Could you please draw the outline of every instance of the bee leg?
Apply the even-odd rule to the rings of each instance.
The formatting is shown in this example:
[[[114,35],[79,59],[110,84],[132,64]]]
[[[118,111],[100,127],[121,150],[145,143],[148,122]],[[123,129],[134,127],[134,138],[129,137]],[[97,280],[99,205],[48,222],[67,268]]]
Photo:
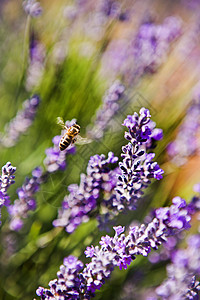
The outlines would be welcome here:
[[[75,139],[72,139],[72,144],[74,144],[76,142],[77,138],[73,138]]]

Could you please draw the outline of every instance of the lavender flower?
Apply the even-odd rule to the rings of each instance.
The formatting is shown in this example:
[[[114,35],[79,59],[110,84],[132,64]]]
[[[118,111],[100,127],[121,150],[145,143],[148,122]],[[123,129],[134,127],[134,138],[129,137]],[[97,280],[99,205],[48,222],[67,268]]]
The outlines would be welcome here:
[[[121,269],[126,269],[129,264],[139,255],[147,256],[152,249],[156,249],[170,236],[185,229],[189,228],[190,217],[187,212],[187,207],[184,199],[182,202],[174,201],[171,207],[161,208],[155,212],[156,217],[146,226],[143,224],[140,226],[131,227],[127,236],[123,233],[125,228],[121,226],[114,227],[115,233],[115,237],[106,236],[101,238],[100,246],[93,247],[95,246],[87,247],[85,252],[86,256],[91,258],[91,262],[87,263],[82,272],[78,271],[83,267],[82,263],[71,257],[67,258],[75,262],[73,272],[68,272],[71,266],[64,261],[64,266],[62,265],[58,274],[58,279],[49,282],[50,290],[40,287],[37,291],[37,295],[41,297],[41,299],[54,299],[58,294],[61,299],[67,299],[70,294],[71,299],[89,299],[94,296],[95,291],[100,288],[110,276],[115,267],[119,267]],[[73,275],[69,277],[69,273],[73,273]]]
[[[161,248],[159,252],[149,254],[149,261],[152,263],[157,263],[161,261],[165,261],[172,258],[174,254],[174,252],[178,245],[184,237],[180,234],[172,237],[169,237],[166,243],[163,244],[163,248]],[[200,184],[195,184],[193,188],[193,189],[197,194],[193,196],[188,205],[187,206],[187,210],[189,214],[192,217],[196,212],[197,214],[200,210],[200,190],[199,188]],[[181,197],[175,197],[172,201],[180,202],[186,200],[179,198]]]
[[[122,6],[120,2],[115,0],[103,0],[105,1],[100,1],[100,3],[99,8],[101,13],[106,16],[110,18],[112,18],[121,21],[127,21],[129,18],[129,14],[128,9],[124,10],[122,10]]]
[[[149,22],[143,23],[139,29],[138,33],[133,43],[132,53],[134,57],[135,67],[136,72],[137,76],[141,76],[145,73],[151,73],[155,72],[158,68],[166,59],[166,55],[168,54],[170,43],[176,39],[180,35],[181,31],[181,21],[176,17],[169,17],[164,20],[163,24],[159,25],[152,23],[154,22]]]
[[[74,145],[70,145],[68,148],[63,151],[60,151],[59,147],[59,143],[61,138],[64,134],[66,131],[67,130],[62,130],[60,137],[59,135],[56,136],[52,139],[53,145],[54,143],[53,147],[47,148],[45,152],[46,152],[46,157],[44,160],[44,164],[47,171],[47,172],[51,173],[59,170],[64,171],[66,168],[66,156],[69,154],[74,154],[75,152],[75,147]],[[71,121],[66,121],[65,124],[66,127],[69,127],[76,123],[76,119],[72,119]]]
[[[109,123],[117,112],[118,112],[120,107],[119,102],[123,96],[124,94],[125,88],[118,80],[114,82],[106,93],[103,99],[103,103],[99,110],[98,110],[95,118],[94,125],[91,126],[87,128],[87,133],[90,138],[95,139],[99,139],[103,137],[104,132],[107,127]]]
[[[186,297],[184,298],[190,300],[194,299],[192,300],[197,300],[199,299],[200,283],[199,281],[197,281],[195,276],[193,276],[191,281],[190,284],[189,286],[188,284],[188,290],[186,294],[184,296]]]
[[[188,10],[189,9],[193,11],[193,13],[197,13],[198,16],[200,2],[198,1],[200,0],[193,0],[185,1],[187,0],[182,0],[181,2],[185,8]]]
[[[8,190],[9,186],[15,182],[14,180],[15,176],[14,174],[16,170],[16,168],[12,166],[10,162],[7,162],[2,168],[2,173],[0,177],[0,210],[4,205],[7,206],[8,206],[10,201],[9,202],[9,197],[7,193],[7,188]]]
[[[63,263],[64,264],[60,266],[60,271],[57,272],[58,279],[53,280],[49,282],[50,290],[39,287],[36,292],[37,295],[41,297],[41,299],[57,299],[53,296],[61,296],[65,297],[62,299],[78,299],[79,293],[75,290],[79,290],[81,286],[81,280],[80,280],[78,275],[79,271],[83,268],[83,263],[75,257],[73,256],[69,256],[64,259]]]
[[[25,0],[23,3],[23,7],[25,12],[32,17],[39,17],[42,13],[42,9],[39,2],[35,0]]]
[[[70,194],[65,197],[62,205],[62,209],[59,210],[58,219],[53,222],[53,226],[58,226],[65,227],[66,231],[70,233],[74,231],[79,224],[88,221],[89,217],[95,212],[100,228],[104,230],[108,226],[108,222],[112,220],[121,211],[127,209],[131,210],[136,208],[137,202],[143,193],[143,189],[147,188],[151,178],[161,179],[163,171],[156,162],[152,161],[154,153],[147,154],[145,148],[149,148],[152,143],[153,135],[155,124],[150,119],[150,114],[148,110],[143,108],[140,112],[140,117],[136,113],[132,116],[128,116],[124,123],[129,129],[129,133],[125,133],[125,138],[132,142],[122,148],[124,161],[120,162],[118,167],[111,169],[111,165],[116,163],[118,159],[110,151],[106,160],[104,155],[96,155],[91,157],[88,164],[86,174],[81,174],[80,186],[75,184],[68,187]],[[160,138],[162,134],[159,133],[156,139]]]
[[[118,40],[113,40],[109,43],[108,47],[103,55],[102,60],[102,68],[101,72],[103,77],[108,76],[109,73],[109,78],[115,78],[120,74],[125,74],[127,70],[127,66],[129,58],[128,57],[129,43],[130,42],[125,39],[116,39]]]
[[[31,210],[35,210],[36,206],[36,202],[34,196],[35,193],[39,190],[40,186],[44,179],[41,168],[37,168],[33,170],[32,174],[32,178],[27,178],[22,186],[22,187],[17,190],[18,197],[19,198],[14,201],[14,204],[9,206],[8,209],[9,213],[11,217],[10,225],[10,229],[13,230],[17,231],[21,229],[23,225],[23,219],[28,217],[27,216],[28,212]]]
[[[155,155],[154,153],[147,153],[145,148],[150,148],[152,141],[153,131],[153,127],[150,119],[151,115],[148,109],[142,108],[139,115],[135,112],[133,116],[129,115],[124,121],[123,125],[127,127],[130,131],[125,133],[125,137],[129,142],[126,146],[122,147],[122,155],[123,161],[119,163],[122,174],[118,177],[118,181],[115,190],[118,196],[115,200],[114,205],[117,206],[118,210],[123,210],[125,207],[129,209],[135,209],[138,200],[141,196],[143,194],[143,190],[150,184],[150,180],[153,178],[160,180],[164,171],[161,169],[157,163],[152,161]],[[159,133],[158,137],[155,138],[158,139],[163,136]]]
[[[46,171],[44,171],[39,167],[35,168],[32,172],[32,177],[26,179],[22,187],[17,190],[18,198],[14,202],[14,204],[9,207],[8,210],[11,217],[10,225],[10,229],[13,230],[18,231],[22,228],[24,223],[23,219],[28,218],[28,211],[36,209],[36,203],[34,195],[40,189],[40,185],[47,180],[49,174],[59,170],[64,171],[66,167],[66,154],[74,154],[75,150],[75,146],[70,146],[65,150],[61,152],[59,149],[59,143],[61,136],[55,136],[53,139],[54,146],[50,148],[46,149],[46,158],[44,159],[44,163]],[[70,126],[77,120],[73,119],[72,121],[68,121],[64,124],[67,126]]]
[[[195,192],[200,194],[200,183],[198,183],[194,185],[193,188],[194,192]]]
[[[106,52],[104,53],[102,63],[102,72],[105,77],[109,73],[109,78],[113,76],[120,76],[129,83],[133,81],[136,83],[143,75],[156,72],[161,65],[165,61],[170,49],[171,43],[181,35],[181,20],[177,17],[170,16],[166,18],[162,24],[157,24],[151,20],[142,23],[139,28],[135,36],[131,33],[126,40],[115,40],[111,41]]]
[[[69,154],[74,154],[75,152],[75,146],[73,145],[69,146],[68,148],[63,151],[60,151],[59,147],[59,143],[61,138],[61,136],[55,136],[52,140],[54,146],[47,149],[46,150],[46,158],[44,159],[44,163],[46,170],[50,173],[60,170],[63,171],[66,169],[66,156]]]
[[[35,117],[40,101],[40,99],[38,95],[33,95],[30,99],[26,100],[23,104],[23,109],[19,111],[18,112],[15,118],[10,121],[5,127],[5,133],[2,137],[1,139],[1,143],[6,147],[10,147],[14,146],[17,142],[21,134],[24,134],[28,129],[31,125]]]
[[[108,179],[110,170],[109,165],[116,163],[117,159],[112,152],[109,152],[107,160],[104,155],[95,155],[91,157],[88,163],[87,170],[86,174],[81,174],[80,184],[71,184],[68,188],[70,194],[65,197],[62,205],[62,209],[59,210],[58,219],[53,222],[53,226],[60,226],[65,227],[66,231],[70,233],[74,231],[82,222],[86,222],[89,218],[89,214],[97,208],[97,201],[100,195],[102,187]]]
[[[46,53],[44,45],[38,40],[36,38],[34,34],[32,34],[30,42],[29,65],[27,70],[26,87],[27,90],[30,91],[37,86],[38,86],[42,78],[44,70]]]
[[[186,113],[185,117],[179,129],[175,140],[169,144],[167,150],[170,158],[172,162],[179,166],[185,164],[190,156],[197,154],[199,154],[199,139],[198,137],[200,133],[200,123],[199,119],[200,113],[200,103],[199,84],[194,94],[192,103],[188,109]]]
[[[180,249],[175,252],[172,259],[172,264],[167,266],[167,272],[168,278],[156,289],[157,295],[165,299],[198,299],[199,290],[200,290],[199,282],[195,282],[195,275],[200,276],[200,254],[199,250],[200,244],[200,235],[195,235],[189,236],[187,243],[188,243],[188,247],[185,249]]]

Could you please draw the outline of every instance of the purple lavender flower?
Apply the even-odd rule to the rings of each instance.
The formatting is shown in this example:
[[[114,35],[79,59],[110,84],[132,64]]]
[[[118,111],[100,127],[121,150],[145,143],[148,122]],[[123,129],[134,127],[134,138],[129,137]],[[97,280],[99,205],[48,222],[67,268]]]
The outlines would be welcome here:
[[[112,40],[103,56],[102,65],[102,72],[105,77],[109,73],[109,78],[113,76],[120,76],[129,83],[133,81],[135,84],[144,74],[155,73],[161,65],[166,59],[167,55],[169,52],[171,43],[181,34],[181,20],[177,17],[170,16],[166,18],[162,24],[157,24],[152,21],[144,22],[141,24],[135,37],[132,36],[132,31],[127,40]]]
[[[27,70],[26,87],[27,90],[30,91],[37,86],[38,86],[41,80],[44,70],[45,63],[46,51],[44,45],[36,38],[34,33],[33,32],[30,40],[29,53],[29,65]]]
[[[30,99],[26,100],[23,104],[23,109],[19,111],[18,112],[15,118],[12,119],[5,127],[5,133],[2,137],[1,139],[1,143],[6,147],[10,147],[14,146],[17,142],[20,136],[26,132],[33,122],[34,119],[40,102],[40,99],[38,95],[33,95]]]
[[[195,184],[193,188],[194,192],[196,192],[200,194],[200,183],[196,183],[198,184]]]
[[[105,130],[114,116],[119,110],[120,106],[119,104],[119,100],[123,97],[125,89],[125,88],[118,80],[114,82],[106,93],[103,99],[103,103],[99,110],[97,112],[94,123],[92,126],[87,128],[87,133],[90,138],[94,139],[98,139],[102,138]]]
[[[116,78],[119,74],[123,73],[122,74],[126,73],[128,60],[128,55],[129,43],[130,42],[125,39],[119,39],[115,40],[112,40],[109,44],[107,49],[103,55],[102,60],[102,68],[101,73],[102,71],[102,76],[108,76],[109,73],[109,78]]]
[[[141,76],[145,73],[151,73],[155,72],[158,68],[165,60],[167,54],[169,50],[170,43],[174,40],[180,35],[181,31],[181,22],[179,18],[173,17],[169,17],[164,20],[163,24],[159,25],[155,24],[152,22],[147,22],[142,24],[135,39],[133,43],[132,53],[134,57],[135,67],[136,72],[137,76]]]
[[[154,153],[147,153],[146,149],[151,147],[152,141],[153,132],[155,132],[155,123],[153,127],[150,119],[151,115],[148,109],[142,108],[139,115],[135,112],[133,116],[129,115],[124,121],[123,125],[128,128],[129,132],[125,132],[125,137],[129,142],[127,145],[122,147],[122,155],[123,161],[119,163],[122,175],[119,176],[117,184],[115,190],[118,193],[114,202],[114,206],[117,206],[118,210],[123,210],[125,207],[129,209],[135,209],[138,200],[143,193],[143,189],[145,189],[149,184],[151,179],[154,178],[160,180],[164,171],[161,169],[157,163],[152,161],[155,155]],[[159,138],[162,136],[159,132]]]
[[[87,222],[90,216],[96,211],[96,217],[99,223],[99,228],[108,230],[108,225],[120,211],[127,209],[131,210],[136,209],[136,205],[144,190],[150,183],[151,178],[161,179],[163,171],[156,162],[151,161],[156,154],[152,153],[146,154],[146,148],[150,147],[153,138],[152,135],[155,125],[150,119],[150,113],[146,108],[141,108],[139,117],[136,113],[132,116],[128,116],[124,123],[129,129],[129,133],[125,132],[125,138],[132,142],[122,148],[123,154],[122,153],[123,161],[119,163],[119,167],[112,169],[109,167],[118,160],[111,151],[108,155],[108,159],[103,155],[96,155],[91,157],[87,169],[87,174],[81,174],[80,185],[70,185],[68,189],[70,193],[64,200],[58,215],[58,219],[53,222],[54,226],[58,226],[65,227],[67,232],[71,233],[83,222]]]
[[[9,186],[15,182],[14,180],[15,176],[14,174],[16,170],[16,168],[12,166],[10,162],[7,162],[2,168],[2,173],[0,177],[0,210],[4,205],[7,206],[8,206],[10,201],[7,192],[7,188],[8,190]]]
[[[186,113],[185,117],[179,129],[175,140],[168,145],[167,150],[172,162],[179,166],[185,164],[190,156],[197,154],[199,154],[199,145],[200,123],[200,105],[199,84],[194,93],[192,102]]]
[[[103,185],[108,184],[110,170],[109,165],[111,164],[115,164],[118,159],[114,155],[112,152],[109,152],[107,160],[104,155],[95,155],[91,157],[88,163],[87,170],[86,174],[81,174],[80,184],[71,184],[68,188],[70,194],[65,197],[62,205],[62,209],[60,209],[57,220],[54,220],[53,225],[65,227],[67,232],[71,233],[75,230],[77,226],[84,222],[88,221],[90,213],[97,208],[97,199],[99,198],[101,189]]]
[[[167,242],[163,244],[163,248],[161,248],[159,252],[153,253],[149,256],[149,259],[151,263],[157,263],[160,261],[166,261],[167,259],[171,259],[175,250],[180,242],[184,237],[182,235],[176,234],[178,235],[169,238]],[[193,188],[197,195],[194,195],[187,206],[187,211],[191,218],[196,212],[197,214],[200,210],[200,195],[199,184],[195,184]],[[180,198],[181,197],[176,197],[171,201],[174,203],[181,203],[181,205],[186,204],[185,200]],[[183,219],[182,219],[178,221],[177,226],[180,226],[178,225],[179,223],[181,227]]]
[[[81,287],[81,279],[79,279],[79,272],[83,267],[83,263],[75,257],[73,256],[69,256],[64,259],[63,265],[60,266],[60,271],[57,272],[57,275],[58,279],[53,280],[49,282],[50,290],[40,287],[37,289],[36,294],[42,298],[40,299],[55,299],[59,296],[59,299],[80,299],[79,296],[79,291]]]
[[[183,0],[180,2],[184,5],[182,6],[185,6],[187,10],[189,9],[193,11],[193,13],[198,13],[199,9],[200,2],[198,1],[200,0],[189,0],[185,1],[187,0]]]
[[[39,2],[35,0],[25,0],[23,3],[23,7],[25,12],[32,17],[39,17],[42,13],[42,9]]]
[[[59,170],[64,171],[66,167],[66,155],[70,154],[74,154],[75,150],[75,146],[69,146],[66,150],[62,151],[59,150],[59,143],[61,136],[55,136],[53,139],[54,146],[46,150],[46,158],[44,159],[44,163],[46,171],[44,171],[39,167],[35,168],[32,172],[32,177],[26,179],[22,187],[17,190],[18,198],[14,202],[14,204],[9,207],[8,210],[11,217],[10,225],[10,229],[18,231],[22,228],[24,223],[23,219],[28,218],[28,211],[36,209],[36,203],[34,195],[40,189],[40,185],[47,180],[49,174]],[[65,125],[70,126],[77,120],[73,119],[72,121],[66,121]]]
[[[59,170],[64,171],[66,168],[66,156],[69,154],[74,154],[76,149],[74,145],[70,145],[68,148],[63,151],[60,151],[59,147],[59,143],[61,138],[64,134],[66,130],[62,130],[60,137],[59,135],[56,136],[52,139],[53,145],[54,143],[53,147],[47,148],[45,152],[46,152],[46,157],[44,160],[44,164],[47,171],[47,172],[51,173]],[[76,123],[76,119],[72,119],[71,121],[66,121],[65,124],[66,127],[69,127]]]
[[[196,282],[194,275],[199,276],[200,274],[200,253],[199,249],[200,245],[200,234],[189,236],[187,243],[188,243],[188,247],[185,249],[180,249],[175,251],[172,258],[172,264],[167,266],[167,272],[168,278],[156,289],[157,295],[165,299],[198,299],[199,291],[200,289],[199,282]]]
[[[98,246],[87,247],[85,253],[87,257],[91,257],[91,261],[83,268],[83,265],[73,257],[65,258],[64,263],[60,268],[61,272],[58,273],[58,279],[49,282],[50,290],[39,287],[36,293],[43,299],[53,299],[58,295],[64,299],[70,295],[71,299],[91,299],[94,295],[95,291],[100,288],[110,276],[115,267],[119,267],[121,269],[126,269],[131,262],[136,259],[136,255],[140,255],[147,256],[152,249],[157,249],[168,237],[188,228],[189,217],[187,213],[187,208],[184,200],[175,201],[171,207],[161,208],[156,212],[156,217],[146,226],[144,225],[131,227],[127,236],[123,233],[125,228],[121,226],[114,227],[115,233],[115,237],[106,236],[101,238],[100,247]],[[185,222],[182,222],[182,226],[177,226],[177,224],[184,215]],[[66,263],[66,259],[73,262],[73,271],[71,271],[71,263]],[[82,267],[82,272],[79,271]]]
[[[28,217],[27,216],[28,212],[31,210],[35,210],[36,206],[36,202],[34,196],[35,193],[39,190],[41,182],[42,184],[44,177],[44,176],[41,168],[37,168],[33,170],[32,174],[32,178],[27,178],[22,186],[22,187],[17,190],[18,197],[19,198],[15,200],[13,204],[8,207],[8,210],[11,217],[10,225],[10,229],[13,230],[17,231],[21,229],[23,225],[23,219]]]
[[[46,170],[50,173],[54,172],[58,170],[64,171],[66,168],[66,156],[69,154],[74,154],[75,152],[75,146],[73,145],[69,146],[68,148],[63,151],[60,151],[59,147],[59,143],[61,138],[61,136],[55,136],[52,140],[54,146],[47,149],[46,150],[46,158],[44,159],[44,163]]]
[[[200,289],[200,283],[196,278],[194,275],[191,280],[190,285],[188,285],[188,290],[186,294],[185,295],[185,299],[191,300],[194,299],[192,300],[197,300],[199,299]]]

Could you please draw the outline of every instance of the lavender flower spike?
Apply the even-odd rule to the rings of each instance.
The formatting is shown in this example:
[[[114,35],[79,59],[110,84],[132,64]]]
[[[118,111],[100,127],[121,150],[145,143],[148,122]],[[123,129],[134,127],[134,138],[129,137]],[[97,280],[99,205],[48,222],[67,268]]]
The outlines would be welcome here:
[[[75,184],[68,186],[69,194],[64,199],[62,207],[59,211],[58,218],[53,223],[54,226],[58,226],[65,227],[67,232],[71,233],[83,222],[87,222],[94,210],[96,210],[96,215],[101,229],[106,229],[108,222],[114,218],[121,211],[127,209],[131,210],[136,209],[136,205],[144,190],[150,183],[150,179],[154,178],[158,180],[162,178],[163,171],[156,162],[152,161],[155,155],[154,153],[147,153],[147,151],[155,141],[162,137],[162,130],[155,129],[155,123],[150,120],[150,113],[146,108],[142,108],[139,116],[136,112],[133,116],[128,116],[124,123],[129,129],[129,133],[125,132],[125,138],[130,142],[122,148],[122,152],[123,162],[119,162],[119,167],[112,168],[112,164],[117,162],[118,158],[111,152],[108,153],[108,157],[106,160],[104,155],[95,155],[90,158],[87,168],[87,174],[81,174],[80,186]],[[48,154],[49,158],[45,159],[45,164],[48,162],[50,170],[47,168],[48,171],[63,167],[62,164],[58,163],[57,155],[61,155],[57,145],[57,152],[53,156],[52,148]]]
[[[10,229],[13,230],[17,231],[21,229],[23,225],[23,218],[27,218],[27,215],[30,210],[35,210],[36,206],[36,202],[34,198],[34,194],[38,191],[43,180],[42,168],[35,168],[32,173],[32,178],[27,178],[22,186],[22,187],[17,190],[18,197],[19,198],[14,201],[14,204],[8,207],[8,210],[11,217],[10,225]]]
[[[23,7],[25,12],[32,17],[37,17],[41,15],[42,13],[42,9],[39,2],[35,0],[25,0],[23,3]]]
[[[195,90],[192,102],[186,113],[185,117],[180,127],[177,135],[174,141],[173,141],[168,145],[167,150],[170,158],[172,162],[179,166],[183,165],[187,162],[189,157],[193,155],[199,155],[199,149],[200,145],[199,141],[200,127],[200,117],[199,119],[200,113],[200,85],[199,83]]]
[[[121,226],[114,227],[115,233],[115,237],[103,236],[98,246],[87,247],[85,253],[87,257],[91,257],[91,261],[87,264],[81,272],[78,271],[82,268],[82,263],[73,258],[70,259],[74,262],[74,269],[69,273],[70,264],[65,263],[70,257],[65,259],[64,264],[60,268],[61,272],[57,273],[58,279],[49,282],[50,289],[38,288],[36,294],[43,299],[57,299],[57,295],[59,295],[60,299],[91,299],[94,295],[95,291],[100,288],[110,276],[114,268],[118,266],[121,269],[126,269],[131,262],[136,259],[136,255],[140,255],[147,256],[152,249],[157,249],[159,245],[166,241],[168,237],[173,235],[189,227],[190,216],[188,215],[186,202],[183,200],[174,202],[171,207],[160,208],[155,214],[156,217],[146,226],[143,224],[140,226],[131,227],[127,236],[123,233],[125,228]]]
[[[42,298],[40,299],[47,299],[51,300],[56,299],[80,299],[79,296],[78,292],[76,292],[76,288],[77,290],[80,288],[81,284],[81,279],[77,278],[79,277],[79,272],[83,267],[83,263],[75,257],[73,256],[69,256],[64,259],[63,263],[64,264],[60,266],[60,271],[57,272],[58,279],[53,280],[49,282],[50,290],[40,287],[37,289],[36,294]],[[64,298],[60,298],[63,294]],[[59,298],[56,296],[60,295],[60,297]]]
[[[112,152],[109,152],[107,160],[104,155],[95,155],[91,157],[88,163],[87,170],[87,174],[81,174],[80,183],[79,185],[75,184],[71,184],[68,188],[69,192],[69,195],[66,195],[62,204],[62,209],[59,210],[58,219],[54,220],[53,225],[57,227],[58,226],[65,227],[67,232],[71,233],[83,222],[88,221],[91,212],[97,209],[97,201],[100,196],[100,191],[102,191],[106,188],[104,186],[109,178],[110,170],[109,165],[116,163],[118,159]]]
[[[180,19],[176,17],[171,16],[164,20],[163,24],[156,24],[150,21],[143,23],[140,27],[137,35],[133,43],[131,50],[134,58],[135,66],[135,75],[139,77],[147,73],[155,73],[160,66],[165,60],[170,48],[170,44],[178,37],[180,36],[181,32],[181,27],[182,23]]]
[[[115,189],[117,193],[114,205],[117,206],[118,210],[122,210],[126,207],[129,209],[135,209],[138,200],[141,196],[143,194],[143,190],[150,184],[150,180],[153,178],[160,180],[164,172],[157,163],[152,161],[155,156],[155,153],[147,153],[148,148],[150,148],[154,137],[155,130],[150,119],[151,116],[149,110],[141,107],[140,114],[134,113],[134,115],[128,115],[124,121],[123,125],[127,127],[129,131],[125,133],[125,137],[129,142],[127,145],[122,147],[122,155],[123,161],[119,165],[122,175],[119,175],[117,185]],[[159,136],[155,138],[158,139],[163,136],[159,132]]]
[[[189,236],[187,241],[188,247],[185,249],[180,249],[173,253],[172,260],[172,264],[167,266],[167,273],[168,277],[156,290],[157,295],[162,297],[162,299],[167,299],[171,300],[175,299],[179,300],[184,299],[199,299],[198,294],[199,296],[200,287],[199,282],[195,280],[195,276],[200,277],[200,250],[199,252],[200,244],[200,234]]]
[[[40,101],[40,99],[38,95],[33,95],[30,99],[26,100],[23,104],[23,109],[19,111],[18,112],[15,118],[14,118],[6,125],[5,129],[5,133],[1,139],[1,143],[6,147],[10,147],[14,146],[17,142],[21,134],[24,134],[31,125],[35,117]]]
[[[103,103],[99,110],[97,111],[96,116],[94,123],[94,125],[90,128],[89,126],[87,129],[88,136],[92,138],[93,139],[98,139],[102,138],[105,130],[109,123],[120,108],[119,101],[123,96],[125,89],[125,88],[119,80],[116,80],[111,86],[107,92],[106,93],[103,99]]]
[[[14,180],[15,176],[14,174],[16,170],[16,167],[13,167],[10,162],[7,162],[2,168],[2,174],[0,177],[0,210],[3,205],[8,206],[9,204],[9,197],[7,193],[7,190],[9,186],[15,182]]]
[[[29,52],[29,63],[27,71],[26,85],[26,89],[29,91],[36,87],[40,84],[44,71],[45,63],[46,51],[45,47],[36,37],[34,32],[33,32],[30,39]]]

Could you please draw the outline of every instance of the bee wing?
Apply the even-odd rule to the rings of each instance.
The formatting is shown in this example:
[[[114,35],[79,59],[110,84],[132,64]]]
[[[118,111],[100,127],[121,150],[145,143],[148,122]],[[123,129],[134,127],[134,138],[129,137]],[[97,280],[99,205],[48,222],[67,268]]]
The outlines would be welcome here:
[[[61,117],[57,117],[56,122],[56,123],[62,127],[64,130],[65,127],[65,125],[64,121]]]
[[[92,142],[92,140],[87,138],[84,138],[79,135],[76,137],[76,144],[81,145],[87,144]]]

